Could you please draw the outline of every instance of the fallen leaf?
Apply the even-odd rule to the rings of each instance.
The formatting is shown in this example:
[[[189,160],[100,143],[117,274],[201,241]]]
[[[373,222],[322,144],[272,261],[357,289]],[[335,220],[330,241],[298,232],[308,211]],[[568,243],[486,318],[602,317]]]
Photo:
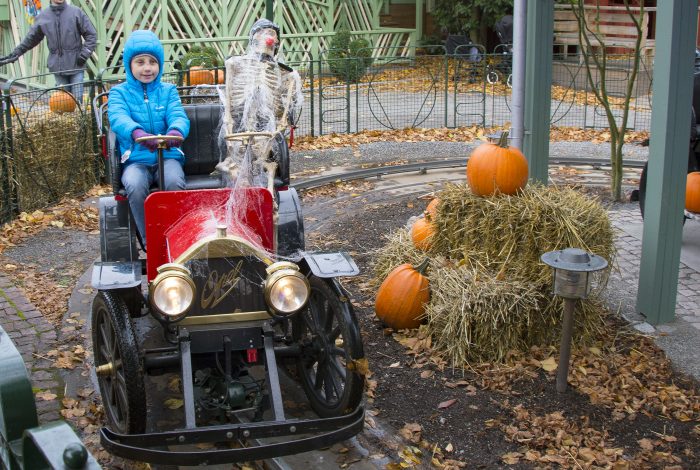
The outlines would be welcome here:
[[[57,395],[48,391],[43,391],[36,394],[36,398],[46,401],[50,401],[56,399]]]
[[[517,464],[522,456],[523,456],[523,454],[518,452],[508,452],[510,453],[503,454],[501,457],[502,461],[507,464],[512,465]]]
[[[457,399],[451,399],[442,402],[438,404],[437,408],[440,409],[444,409],[448,408],[453,405],[457,402]]]
[[[553,371],[557,369],[557,364],[552,356],[543,361],[540,361],[540,367],[545,370],[549,372]]]
[[[178,409],[182,407],[184,403],[183,400],[174,398],[169,398],[164,401],[164,405],[168,408],[172,410]]]

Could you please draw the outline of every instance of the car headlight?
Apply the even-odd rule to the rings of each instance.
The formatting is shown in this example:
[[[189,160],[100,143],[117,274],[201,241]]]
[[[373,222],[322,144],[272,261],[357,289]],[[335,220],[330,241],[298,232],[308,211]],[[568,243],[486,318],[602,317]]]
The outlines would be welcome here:
[[[151,304],[156,311],[166,319],[170,321],[177,321],[183,318],[192,306],[195,295],[195,286],[188,269],[181,265],[173,263],[161,266],[158,270],[159,273],[150,286],[150,300]]]
[[[268,305],[277,313],[281,315],[288,315],[296,312],[302,308],[307,303],[310,289],[308,281],[295,264],[290,262],[278,262],[271,265],[266,269],[268,276],[265,282],[265,298]]]

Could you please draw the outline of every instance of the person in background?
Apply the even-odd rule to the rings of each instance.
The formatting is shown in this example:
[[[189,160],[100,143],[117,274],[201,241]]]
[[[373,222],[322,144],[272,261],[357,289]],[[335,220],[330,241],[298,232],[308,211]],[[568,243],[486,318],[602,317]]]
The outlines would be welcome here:
[[[56,85],[65,87],[67,91],[71,92],[78,102],[82,103],[84,73],[85,65],[95,49],[97,41],[96,30],[86,14],[80,9],[66,3],[66,0],[51,0],[50,7],[42,11],[36,18],[28,33],[22,41],[9,55],[0,57],[0,66],[14,62],[21,56],[41,43],[45,36],[49,48],[48,64],[49,71],[54,74]]]
[[[182,105],[175,85],[161,82],[164,59],[164,52],[161,42],[152,31],[138,30],[131,33],[124,46],[123,59],[126,76],[126,81],[110,89],[108,101],[108,114],[111,130],[116,134],[121,152],[122,175],[121,180],[126,190],[129,205],[145,249],[146,241],[144,203],[153,182],[158,180],[157,139],[146,140],[136,144],[136,139],[156,135],[168,135],[185,138],[189,133],[190,123]],[[166,140],[167,149],[163,151],[165,190],[185,190],[185,181],[183,167],[186,155],[180,150],[181,140]]]

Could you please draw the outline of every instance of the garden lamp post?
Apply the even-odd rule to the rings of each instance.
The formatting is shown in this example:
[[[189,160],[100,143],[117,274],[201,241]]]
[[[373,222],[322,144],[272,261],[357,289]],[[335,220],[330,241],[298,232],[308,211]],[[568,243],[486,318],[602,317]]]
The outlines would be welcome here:
[[[545,253],[540,257],[544,263],[554,268],[554,294],[564,298],[564,308],[559,362],[557,370],[556,389],[560,393],[566,391],[572,336],[574,311],[577,300],[586,298],[590,290],[592,273],[599,271],[607,267],[607,261],[601,257],[577,248],[568,248]]]

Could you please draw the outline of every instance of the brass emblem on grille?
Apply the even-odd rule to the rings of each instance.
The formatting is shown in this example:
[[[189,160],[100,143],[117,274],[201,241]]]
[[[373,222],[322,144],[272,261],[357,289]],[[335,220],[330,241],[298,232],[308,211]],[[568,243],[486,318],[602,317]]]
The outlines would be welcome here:
[[[221,275],[217,270],[212,269],[203,287],[200,302],[203,309],[216,307],[236,286],[240,280],[240,273],[243,263],[241,259],[233,269]]]

